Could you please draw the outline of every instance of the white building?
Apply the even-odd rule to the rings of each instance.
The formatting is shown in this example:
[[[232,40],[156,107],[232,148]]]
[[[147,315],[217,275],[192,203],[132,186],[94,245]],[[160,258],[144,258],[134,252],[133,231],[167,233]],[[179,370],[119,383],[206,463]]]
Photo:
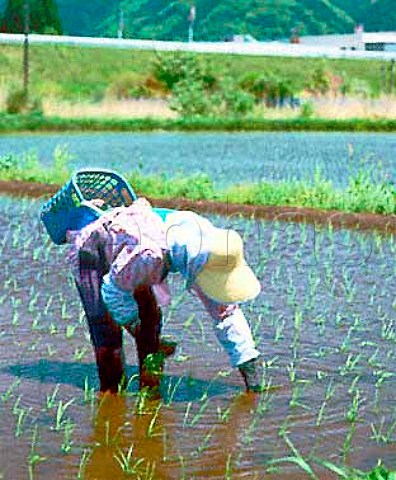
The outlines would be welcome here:
[[[365,47],[365,50],[376,51],[389,51],[396,52],[396,32],[379,32],[377,33],[366,33],[363,35]]]
[[[364,32],[362,28],[357,28],[354,34],[338,34],[314,36],[300,36],[299,41],[300,45],[323,47],[328,47],[339,48],[345,50],[357,50],[395,52],[396,50],[396,31],[382,32]]]

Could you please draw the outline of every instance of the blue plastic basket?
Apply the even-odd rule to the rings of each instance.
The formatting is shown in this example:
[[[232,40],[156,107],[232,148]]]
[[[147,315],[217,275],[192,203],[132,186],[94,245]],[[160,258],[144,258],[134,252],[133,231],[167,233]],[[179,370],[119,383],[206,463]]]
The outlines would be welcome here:
[[[76,172],[68,183],[61,189],[48,201],[44,204],[41,210],[41,218],[52,241],[58,245],[66,242],[66,230],[79,230],[96,219],[101,215],[102,211],[111,208],[130,205],[137,198],[132,188],[122,176],[112,170],[84,169]],[[101,209],[83,203],[97,198],[104,202]]]

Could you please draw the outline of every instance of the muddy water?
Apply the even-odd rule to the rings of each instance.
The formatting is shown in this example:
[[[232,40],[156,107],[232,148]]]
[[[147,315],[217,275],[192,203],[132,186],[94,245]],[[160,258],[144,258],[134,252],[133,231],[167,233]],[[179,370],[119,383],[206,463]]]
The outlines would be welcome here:
[[[178,279],[173,278],[174,306],[166,311],[164,332],[179,338],[178,354],[167,363],[162,386],[162,401],[150,401],[138,396],[136,376],[137,362],[132,340],[125,336],[125,348],[131,380],[126,397],[98,397],[95,392],[98,386],[93,356],[80,305],[64,259],[65,249],[51,245],[40,227],[37,215],[39,203],[0,198],[0,302],[2,310],[0,336],[0,478],[16,480],[30,477],[42,479],[116,479],[120,478],[167,479],[217,479],[307,478],[307,474],[296,464],[281,458],[302,456],[320,478],[336,478],[317,459],[366,470],[373,468],[380,457],[388,468],[396,469],[396,420],[394,400],[395,374],[395,238],[366,233],[322,230],[308,226],[215,218],[217,223],[236,228],[245,236],[247,255],[262,282],[263,292],[259,299],[245,308],[266,363],[265,376],[269,391],[257,397],[244,394],[239,373],[231,369],[212,332],[209,320],[196,300],[185,294]]]

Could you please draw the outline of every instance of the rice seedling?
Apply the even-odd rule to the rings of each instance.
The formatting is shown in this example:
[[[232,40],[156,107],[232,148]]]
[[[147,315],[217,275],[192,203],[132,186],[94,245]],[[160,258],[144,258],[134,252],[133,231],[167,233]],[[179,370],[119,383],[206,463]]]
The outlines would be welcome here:
[[[70,324],[66,326],[66,330],[65,337],[68,339],[74,338],[73,337],[77,328],[77,325],[70,325]]]
[[[361,405],[364,401],[365,400],[361,398],[361,394],[359,389],[356,389],[353,395],[351,404],[346,414],[346,420],[352,424],[356,423],[356,422],[358,418],[359,410]]]
[[[47,316],[50,308],[53,301],[53,295],[50,295],[46,304],[43,311],[44,315]]]
[[[172,403],[176,394],[177,390],[179,387],[183,379],[181,376],[175,383],[174,386],[171,380],[170,382],[169,382],[166,396],[167,400],[167,404],[169,407]]]
[[[396,330],[394,324],[394,320],[386,315],[385,314],[381,320],[382,322],[381,335],[382,339],[395,342],[396,340]]]
[[[46,457],[40,455],[37,451],[37,445],[39,440],[38,427],[36,426],[33,434],[30,451],[28,458],[28,466],[29,480],[34,480],[34,471],[37,465],[45,461]]]
[[[356,389],[356,386],[361,379],[361,376],[359,375],[357,375],[353,380],[348,390],[348,392],[351,396]]]
[[[219,422],[222,423],[226,423],[230,417],[231,407],[228,407],[226,408],[222,411],[221,407],[219,405],[216,410],[217,412],[217,417]]]
[[[333,396],[336,390],[337,386],[333,384],[333,380],[330,380],[327,386],[325,393],[325,397],[322,403],[319,408],[317,417],[316,422],[316,426],[320,426],[322,422],[324,416],[325,410],[329,402]]]
[[[83,480],[85,477],[85,471],[87,463],[92,453],[88,449],[84,449],[81,455],[80,462],[79,460],[79,465],[77,475],[77,480]]]
[[[54,388],[54,389],[51,393],[46,395],[46,409],[49,410],[53,408],[56,404],[56,398],[58,394],[60,386],[58,383]]]
[[[59,328],[57,324],[51,323],[48,330],[49,330],[50,335],[57,335],[59,333],[58,328]]]
[[[356,355],[357,356],[353,356],[353,354],[348,354],[348,356],[343,366],[341,366],[339,372],[341,376],[345,376],[349,373],[353,373],[354,370],[356,366],[362,357],[361,353]]]
[[[55,355],[57,351],[52,345],[48,344],[47,347],[47,353],[48,357],[51,357]]]
[[[63,400],[59,400],[56,412],[54,427],[54,431],[59,431],[63,429],[64,425],[70,420],[65,417],[66,412],[70,405],[74,403],[75,402],[75,398],[73,398],[68,401],[64,403]]]
[[[121,450],[118,451],[118,454],[114,455],[114,457],[120,466],[123,473],[127,475],[137,475],[138,471],[138,467],[144,462],[144,458],[140,458],[136,460],[132,458],[134,447],[134,445],[131,445],[126,453]]]
[[[342,454],[344,461],[351,452],[352,448],[352,439],[356,432],[356,426],[355,422],[351,422],[344,441],[342,448]]]
[[[159,403],[149,424],[147,428],[146,435],[147,437],[151,437],[158,434],[154,432],[160,411],[163,405],[161,404],[163,403]]]
[[[0,397],[3,402],[7,402],[13,395],[14,392],[16,388],[20,385],[21,381],[20,379],[15,379],[9,386],[4,394],[0,395],[2,396]]]
[[[267,466],[271,466],[276,465],[283,463],[293,463],[297,465],[301,469],[312,479],[318,479],[318,478],[311,466],[309,464],[299,452],[291,441],[285,433],[282,437],[291,450],[293,454],[289,456],[271,460],[267,462]]]
[[[89,378],[87,377],[85,377],[84,382],[84,403],[87,404],[92,404],[95,398],[95,388],[89,384]]]
[[[83,348],[76,347],[74,351],[73,358],[74,360],[79,361],[83,359],[87,354],[89,350],[88,349],[87,347],[83,347]]]
[[[395,377],[396,374],[392,372],[380,370],[376,371],[373,371],[373,374],[376,379],[375,387],[378,389],[382,386],[385,381],[391,378]]]
[[[39,297],[39,292],[34,293],[32,290],[30,293],[30,299],[28,305],[28,311],[29,313],[33,313],[36,307],[37,302]]]
[[[284,339],[284,335],[283,334],[286,323],[286,319],[282,316],[282,318],[277,321],[276,324],[276,329],[274,338],[274,342],[277,343],[283,340]]]
[[[16,438],[20,437],[22,435],[23,431],[24,424],[27,416],[31,410],[31,408],[18,407],[15,411],[14,409],[13,412],[16,418],[15,434],[14,434]]]
[[[396,428],[396,420],[388,426],[387,421],[383,416],[377,426],[372,423],[370,426],[371,428],[372,434],[371,438],[374,439],[377,444],[382,443],[387,444],[396,442],[395,432]]]
[[[64,434],[61,446],[61,451],[64,453],[69,453],[72,447],[73,443],[72,437],[75,426],[73,422],[69,419],[67,419],[63,426],[63,430]]]
[[[201,405],[198,410],[193,416],[191,420],[188,425],[188,426],[192,427],[198,423],[203,415],[204,415],[206,409],[208,408],[210,400],[206,397],[205,397],[201,399]]]
[[[187,423],[189,416],[192,405],[192,401],[188,402],[186,408],[183,419],[183,427],[187,426],[188,425]]]

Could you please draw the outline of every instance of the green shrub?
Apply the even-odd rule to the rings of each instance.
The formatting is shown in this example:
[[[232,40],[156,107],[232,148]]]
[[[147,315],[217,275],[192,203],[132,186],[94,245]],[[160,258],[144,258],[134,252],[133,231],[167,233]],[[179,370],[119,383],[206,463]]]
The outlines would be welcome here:
[[[220,81],[213,76],[210,72],[209,64],[201,61],[196,55],[182,53],[171,56],[157,56],[154,73],[154,78],[163,83],[172,93],[170,108],[177,112],[183,117],[205,116],[209,117],[229,115],[236,116],[243,115],[253,110],[254,102],[254,96],[249,92],[244,91],[233,78],[226,76]]]
[[[136,75],[129,72],[118,75],[116,79],[113,80],[108,89],[108,93],[112,96],[118,99],[125,99],[130,98],[135,96],[135,92],[137,88],[138,82]]]
[[[27,110],[27,97],[26,92],[22,89],[14,89],[9,92],[6,99],[6,113],[12,114],[25,113]]]
[[[373,94],[372,90],[367,82],[361,79],[352,78],[350,79],[346,79],[343,84],[341,88],[341,93],[344,95],[360,96],[364,98],[370,98]]]
[[[206,89],[212,89],[216,83],[216,78],[211,72],[210,66],[209,62],[200,60],[199,56],[189,53],[177,52],[172,55],[162,54],[157,54],[153,67],[153,74],[155,78],[166,86],[171,92],[178,83],[188,80],[201,82]]]
[[[116,79],[112,81],[107,90],[107,94],[120,100],[132,98],[148,98],[157,97],[164,98],[170,93],[166,86],[157,79],[154,75],[150,74],[142,81],[137,75],[130,72],[118,75]]]
[[[396,206],[395,202],[396,194],[395,186],[392,184],[384,181],[374,182],[373,181],[369,170],[361,170],[354,176],[350,178],[348,187],[346,193],[350,206],[351,210],[358,212],[373,211],[376,213],[387,214],[396,213]]]
[[[147,196],[152,196],[156,198],[185,198],[197,200],[202,199],[214,199],[216,194],[213,182],[206,174],[197,174],[193,176],[177,176],[170,178],[165,174],[154,176],[143,177],[139,171],[134,172],[126,175],[129,182],[139,192]]]
[[[208,91],[202,81],[193,81],[185,80],[179,83],[174,87],[170,107],[184,117],[203,116],[221,117],[230,116],[242,116],[252,111],[254,106],[254,96],[247,92],[243,91],[233,79],[226,77],[220,83],[215,92]]]
[[[213,114],[213,106],[210,101],[202,83],[198,81],[193,82],[193,81],[184,80],[177,83],[174,87],[173,94],[169,104],[171,109],[177,112],[182,116],[186,117],[195,116],[205,116]]]
[[[306,86],[310,92],[316,95],[324,95],[330,90],[331,82],[331,76],[330,72],[326,68],[326,64],[323,60],[319,65],[317,65],[311,73],[308,79]]]
[[[264,101],[267,107],[274,107],[282,104],[285,99],[292,96],[296,93],[296,89],[289,80],[287,80],[273,73],[270,73],[262,75],[255,73],[250,73],[245,75],[240,82],[241,87],[246,91],[252,94],[258,103],[259,102]]]
[[[14,170],[18,167],[18,161],[17,157],[11,154],[6,154],[8,155],[1,156],[0,159],[0,171],[3,172],[8,172]]]
[[[220,106],[219,113],[222,115],[245,115],[253,110],[255,100],[253,94],[245,91],[241,88],[233,78],[229,77],[225,77],[220,83],[218,91],[212,97],[214,105]]]
[[[152,74],[151,74],[146,77],[141,87],[144,94],[143,96],[150,97],[165,97],[170,93],[166,86],[161,82]]]
[[[28,97],[24,89],[14,88],[16,89],[11,89],[7,96],[6,101],[6,112],[10,114],[31,113],[38,113],[42,114],[43,111],[41,99],[38,97]]]
[[[315,113],[315,111],[313,103],[310,101],[306,101],[302,103],[300,111],[300,117],[304,119],[308,119],[313,117]]]

